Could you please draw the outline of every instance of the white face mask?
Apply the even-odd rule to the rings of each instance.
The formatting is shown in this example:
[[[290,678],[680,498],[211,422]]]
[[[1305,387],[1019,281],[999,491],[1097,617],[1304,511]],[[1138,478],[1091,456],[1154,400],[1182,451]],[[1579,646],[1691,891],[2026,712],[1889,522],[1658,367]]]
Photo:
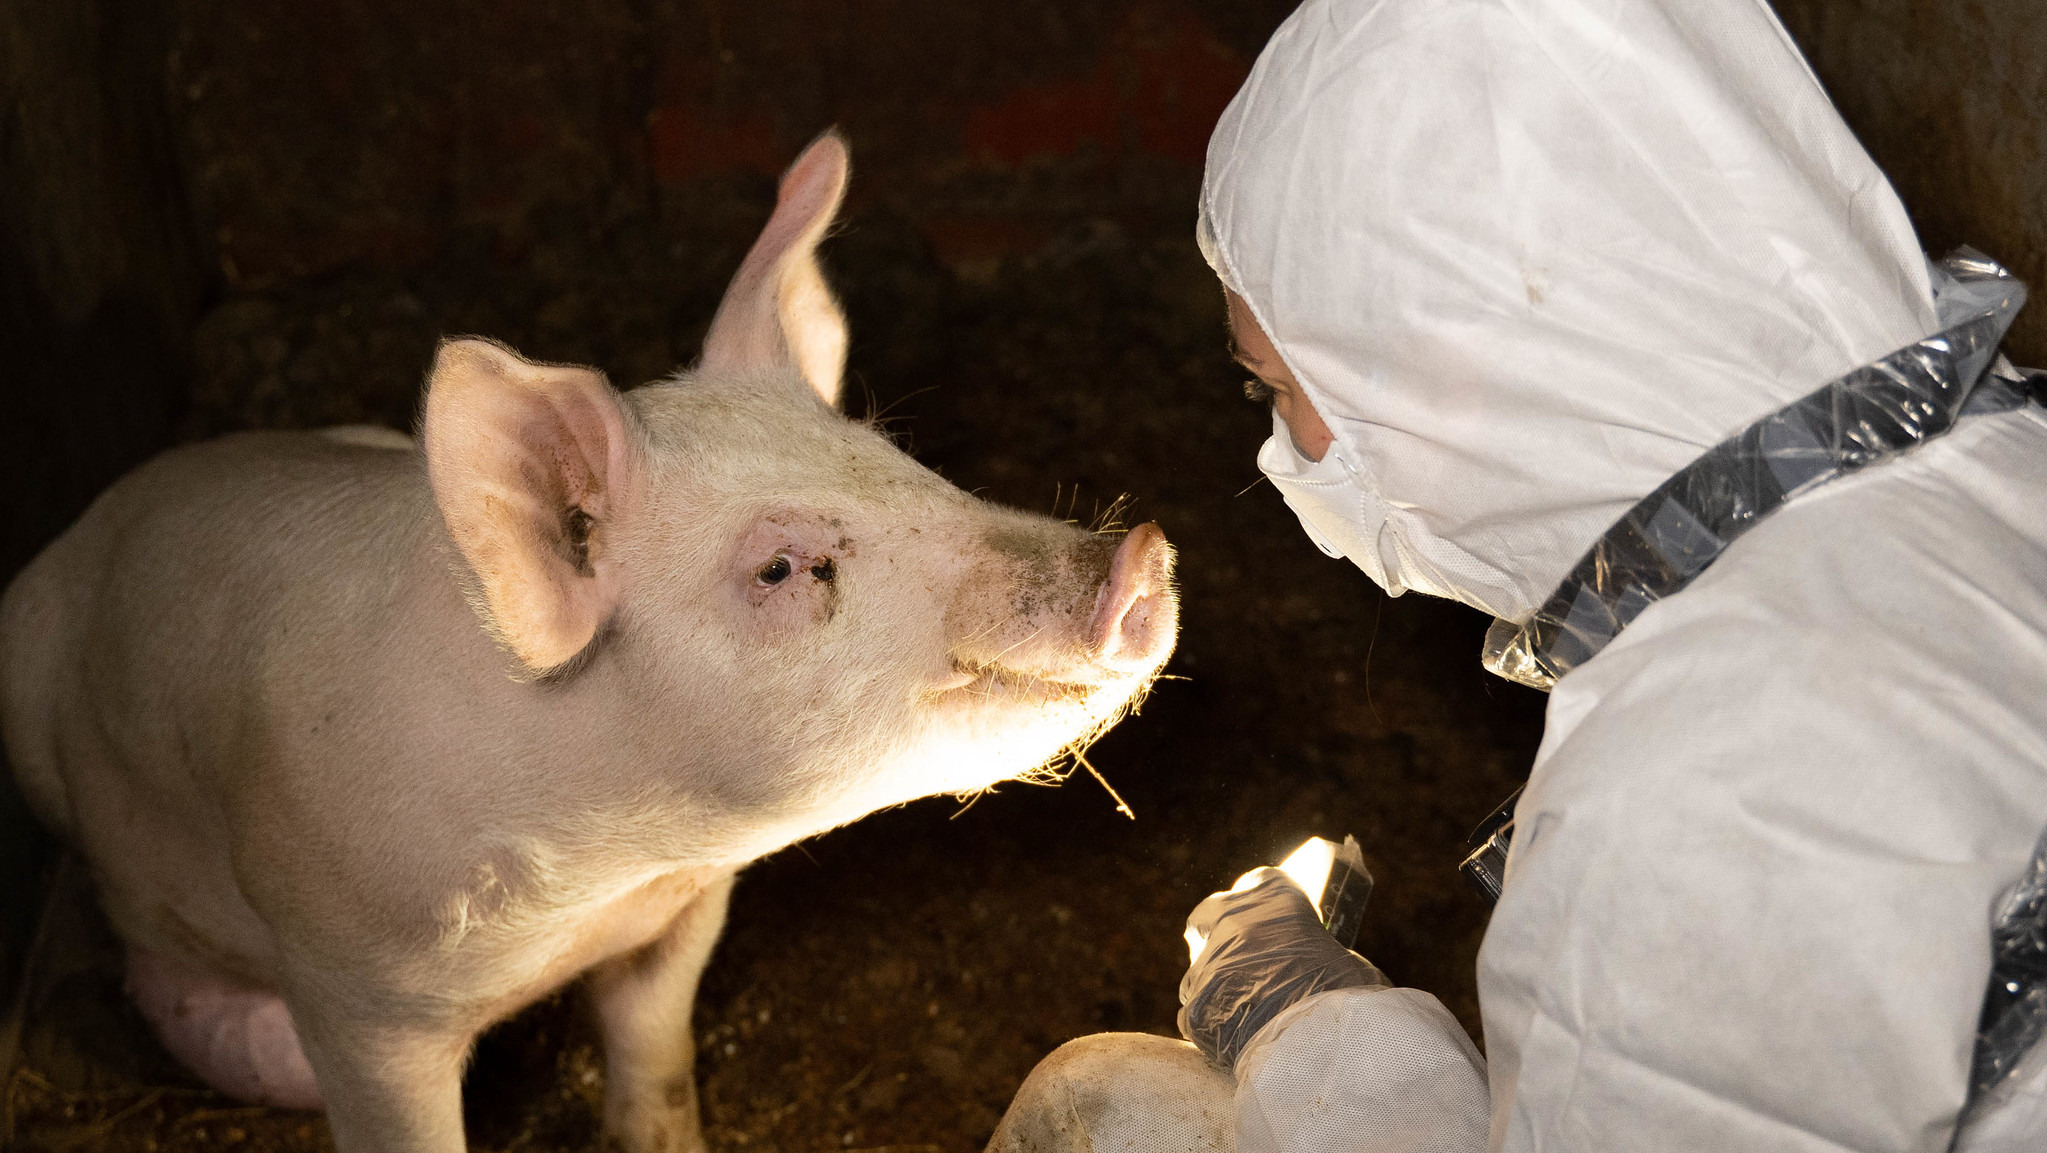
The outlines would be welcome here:
[[[1327,556],[1349,559],[1391,596],[1399,596],[1413,586],[1402,578],[1398,547],[1390,538],[1382,505],[1368,494],[1333,442],[1320,461],[1310,460],[1295,447],[1290,431],[1275,411],[1273,435],[1262,446],[1257,457],[1258,466],[1296,514],[1306,534]]]
[[[1273,434],[1260,449],[1256,463],[1297,516],[1306,534],[1327,556],[1349,559],[1392,597],[1411,591],[1461,602],[1499,617],[1515,613],[1511,595],[1492,597],[1502,604],[1490,604],[1475,581],[1453,579],[1406,540],[1398,524],[1389,520],[1383,500],[1372,487],[1364,483],[1333,441],[1320,461],[1309,460],[1295,446],[1289,429],[1275,412]]]

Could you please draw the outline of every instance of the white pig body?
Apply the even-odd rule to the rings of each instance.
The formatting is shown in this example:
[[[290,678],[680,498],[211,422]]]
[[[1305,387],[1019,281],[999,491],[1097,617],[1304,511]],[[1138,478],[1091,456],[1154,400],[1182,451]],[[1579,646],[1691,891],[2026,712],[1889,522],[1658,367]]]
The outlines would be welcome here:
[[[0,602],[0,727],[30,804],[90,862],[109,916],[131,949],[131,988],[173,1051],[228,1091],[287,1104],[325,1104],[341,1150],[461,1149],[459,1068],[478,1030],[589,971],[607,1046],[607,1127],[634,1152],[699,1148],[688,1011],[736,870],[749,860],[887,805],[1024,775],[1117,718],[1163,664],[1174,628],[1168,547],[1149,525],[1117,541],[977,502],[832,409],[845,335],[810,255],[844,188],[844,150],[828,137],[792,169],[776,214],[720,310],[698,370],[620,395],[587,370],[532,364],[480,341],[445,345],[429,382],[422,447],[359,434],[249,433],[167,453],[123,480],[25,571]]]

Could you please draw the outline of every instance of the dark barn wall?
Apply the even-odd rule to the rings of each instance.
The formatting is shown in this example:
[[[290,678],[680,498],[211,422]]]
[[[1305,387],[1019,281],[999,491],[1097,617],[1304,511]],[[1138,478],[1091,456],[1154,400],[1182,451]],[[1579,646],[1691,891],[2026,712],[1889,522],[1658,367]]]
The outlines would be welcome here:
[[[113,478],[170,440],[173,416],[184,406],[190,383],[186,354],[204,283],[185,208],[185,184],[164,99],[169,14],[157,7],[88,3],[8,5],[0,14],[0,289],[5,292],[5,322],[0,324],[0,369],[8,383],[8,419],[1,425],[7,469],[0,537],[0,570],[11,574]]]
[[[1937,254],[1967,242],[2003,262],[2032,287],[2035,301],[2017,320],[2007,342],[2015,361],[2031,365],[2047,364],[2047,9],[2036,0],[1775,0],[1780,16],[1808,57],[1843,115],[1900,193],[1928,250]]]
[[[185,406],[190,387],[187,351],[204,279],[194,253],[164,93],[169,13],[155,6],[80,3],[0,5],[0,398],[0,580],[8,579],[115,477],[171,441],[173,417]],[[14,995],[52,852],[8,780],[0,780],[0,1079],[11,1070]]]
[[[1034,254],[1080,220],[1108,221],[1137,234],[1185,236],[1205,136],[1283,4],[972,3],[602,0],[576,4],[398,3],[286,6],[234,0],[182,7],[171,90],[190,159],[191,193],[224,298],[195,336],[201,379],[187,431],[357,419],[409,421],[425,350],[441,331],[491,331],[536,355],[597,363],[630,385],[688,360],[747,232],[767,208],[774,177],[805,140],[836,123],[853,142],[855,180],[848,217],[861,240],[904,246],[972,279],[990,275],[1004,258]],[[282,316],[279,294],[323,294],[328,311]]]

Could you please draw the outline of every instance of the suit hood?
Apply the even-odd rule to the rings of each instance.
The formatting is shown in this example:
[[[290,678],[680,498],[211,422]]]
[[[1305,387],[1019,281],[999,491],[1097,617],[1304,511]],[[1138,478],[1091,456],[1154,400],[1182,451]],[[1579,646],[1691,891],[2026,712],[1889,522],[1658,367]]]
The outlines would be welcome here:
[[[1937,329],[1926,264],[1899,198],[1847,128],[1763,0],[1308,0],[1274,35],[1211,137],[1200,209],[1202,251],[1223,281],[1244,299],[1324,419],[1361,484],[1383,507],[1394,551],[1457,598],[1509,619],[1526,618],[1616,517],[1708,448],[1768,412]]]

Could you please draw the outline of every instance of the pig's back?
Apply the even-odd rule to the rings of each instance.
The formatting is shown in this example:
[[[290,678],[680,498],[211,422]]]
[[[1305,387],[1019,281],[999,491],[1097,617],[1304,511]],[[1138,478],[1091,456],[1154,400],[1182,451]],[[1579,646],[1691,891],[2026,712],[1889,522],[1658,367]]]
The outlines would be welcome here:
[[[82,849],[108,884],[109,912],[131,938],[176,947],[180,926],[160,924],[168,907],[183,921],[239,920],[247,914],[233,895],[219,781],[266,741],[255,706],[279,649],[318,641],[314,633],[348,634],[389,609],[434,527],[430,496],[417,454],[309,433],[248,433],[166,452],[120,480],[20,574],[0,601],[0,723],[15,774],[37,815]],[[180,894],[166,895],[152,876],[177,879]],[[107,875],[132,871],[129,885]]]

